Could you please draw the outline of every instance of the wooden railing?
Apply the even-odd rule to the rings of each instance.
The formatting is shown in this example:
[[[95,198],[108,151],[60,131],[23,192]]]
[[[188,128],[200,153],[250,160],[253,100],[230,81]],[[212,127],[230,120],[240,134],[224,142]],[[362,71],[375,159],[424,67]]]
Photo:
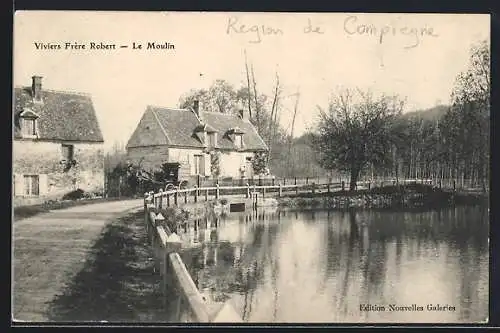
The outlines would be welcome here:
[[[236,312],[229,301],[225,303],[207,303],[204,299],[191,277],[179,253],[182,247],[182,243],[180,238],[177,234],[170,231],[168,227],[162,225],[164,218],[160,213],[156,213],[157,209],[151,204],[151,200],[146,198],[144,203],[145,221],[146,228],[153,251],[154,249],[155,271],[159,272],[161,277],[161,286],[166,313],[164,318],[169,322],[194,322],[198,323],[219,322],[242,322],[241,316]]]
[[[251,199],[256,203],[261,198],[271,197],[276,196],[280,197],[285,194],[296,193],[294,194],[305,193],[344,191],[347,185],[345,181],[337,182],[294,184],[286,184],[268,185],[262,186],[246,184],[245,186],[221,186],[218,184],[212,187],[196,187],[185,189],[174,188],[173,190],[146,193],[145,196],[153,201],[154,206],[157,210],[166,207],[177,206],[191,202],[207,201],[221,198],[221,196],[235,195],[239,195],[243,196],[247,199]],[[382,180],[360,181],[356,184],[357,189],[365,188],[368,189],[390,185],[415,183],[439,186],[437,182],[430,179],[409,179],[405,180]]]

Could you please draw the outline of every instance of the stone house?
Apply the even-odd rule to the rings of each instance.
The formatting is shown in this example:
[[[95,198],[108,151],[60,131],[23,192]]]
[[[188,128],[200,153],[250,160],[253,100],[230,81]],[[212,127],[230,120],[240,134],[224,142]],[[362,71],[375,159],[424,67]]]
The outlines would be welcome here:
[[[159,169],[163,163],[169,163],[176,162],[180,163],[179,178],[188,180],[191,184],[196,181],[197,177],[208,178],[212,176],[212,162],[215,162],[214,153],[218,155],[219,177],[229,177],[234,179],[251,178],[254,174],[252,162],[255,152],[268,150],[267,146],[247,117],[243,110],[236,114],[226,114],[200,110],[199,103],[195,101],[193,107],[188,109],[180,109],[152,106],[148,106],[139,123],[128,142],[126,148],[129,161],[135,164],[141,163],[142,169],[151,170]]]
[[[33,75],[31,87],[16,87],[14,91],[13,124],[13,183],[14,205],[39,203],[49,199],[59,199],[66,193],[79,188],[85,191],[101,193],[104,189],[104,162],[103,139],[91,97],[85,94],[42,89],[42,77]]]

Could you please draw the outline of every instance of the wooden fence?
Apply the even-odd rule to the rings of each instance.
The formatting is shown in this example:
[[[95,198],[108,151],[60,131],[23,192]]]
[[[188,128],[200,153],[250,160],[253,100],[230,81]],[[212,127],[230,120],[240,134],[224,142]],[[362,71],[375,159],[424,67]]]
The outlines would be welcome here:
[[[236,312],[229,301],[222,303],[213,303],[205,301],[203,297],[191,277],[179,253],[182,247],[182,243],[180,238],[177,234],[170,231],[168,227],[161,225],[164,218],[152,204],[152,196],[145,197],[144,209],[145,215],[145,223],[149,239],[154,252],[155,270],[159,272],[161,277],[161,286],[166,314],[166,320],[169,322],[187,322],[198,323],[221,322],[242,322],[241,316]]]
[[[251,199],[255,205],[263,198],[276,196],[280,197],[285,194],[313,193],[320,192],[325,192],[342,191],[346,190],[348,185],[345,181],[337,182],[330,182],[320,183],[286,184],[280,182],[276,185],[251,185],[248,183],[243,186],[221,186],[220,184],[210,187],[203,187],[199,188],[195,186],[187,189],[182,189],[176,188],[172,190],[164,191],[161,190],[157,193],[147,193],[152,196],[155,209],[161,209],[165,207],[177,206],[191,202],[207,201],[215,199],[216,200],[224,196],[232,196],[236,195],[243,196],[247,199]],[[442,186],[441,183],[436,184],[432,179],[409,179],[407,180],[374,180],[357,182],[357,189],[369,189],[377,187],[382,187],[387,185],[406,184],[416,183],[437,186]]]

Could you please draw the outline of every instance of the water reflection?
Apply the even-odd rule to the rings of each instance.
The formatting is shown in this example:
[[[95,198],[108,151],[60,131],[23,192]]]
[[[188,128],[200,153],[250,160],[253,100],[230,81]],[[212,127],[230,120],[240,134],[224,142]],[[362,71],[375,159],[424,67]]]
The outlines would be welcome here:
[[[245,321],[254,322],[473,322],[486,320],[488,311],[488,210],[480,207],[460,207],[432,212],[330,211],[287,212],[262,210],[231,214],[226,217],[199,220],[182,236],[191,239],[192,247],[184,251],[182,255],[196,283],[206,296],[219,301],[232,298]],[[448,305],[454,307],[455,311],[360,311],[360,304],[386,306],[392,304],[407,306]]]

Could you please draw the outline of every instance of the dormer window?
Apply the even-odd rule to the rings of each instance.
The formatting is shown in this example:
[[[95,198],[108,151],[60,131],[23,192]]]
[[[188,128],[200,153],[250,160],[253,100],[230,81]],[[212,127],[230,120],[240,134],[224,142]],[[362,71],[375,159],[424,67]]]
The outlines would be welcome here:
[[[212,133],[207,133],[208,142],[208,147],[216,147],[217,145],[217,133],[215,132],[210,132]]]
[[[234,142],[236,147],[239,149],[241,149],[243,145],[242,134],[235,134],[235,138]]]
[[[38,115],[34,112],[31,110],[27,109],[21,113],[20,116],[20,124],[22,136],[28,138],[33,138],[37,136],[37,123]]]
[[[36,119],[32,118],[23,118],[21,122],[22,126],[22,130],[23,136],[29,137],[33,137],[36,136]]]

